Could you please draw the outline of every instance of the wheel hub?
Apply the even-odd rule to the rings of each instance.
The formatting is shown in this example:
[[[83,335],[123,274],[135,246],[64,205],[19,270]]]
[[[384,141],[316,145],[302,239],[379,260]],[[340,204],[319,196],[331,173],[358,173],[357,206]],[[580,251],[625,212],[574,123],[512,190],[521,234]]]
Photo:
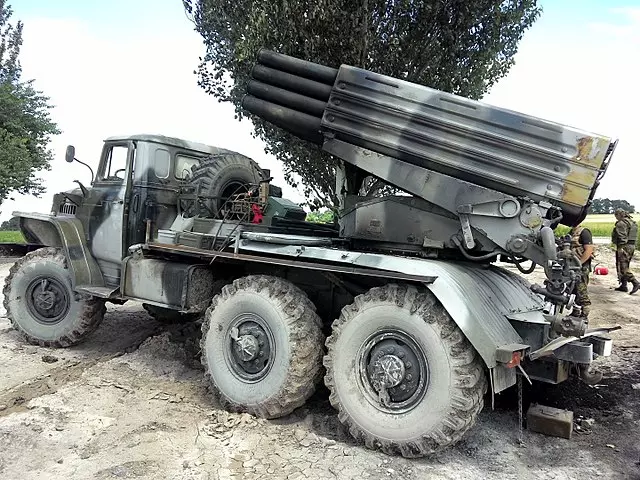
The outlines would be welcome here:
[[[259,340],[255,336],[251,335],[242,335],[236,340],[234,345],[237,354],[243,362],[253,361],[258,355],[259,351]]]
[[[246,314],[240,316],[233,321],[229,330],[229,348],[225,355],[232,371],[242,380],[251,382],[259,380],[267,374],[273,362],[274,346],[273,334],[264,320],[255,314]]]
[[[49,325],[55,324],[61,321],[67,314],[69,310],[71,302],[68,288],[55,278],[49,277],[38,277],[29,284],[26,291],[26,301],[28,309],[33,316],[38,322]]]
[[[382,388],[390,388],[398,386],[404,380],[405,374],[405,366],[401,359],[394,355],[383,355],[381,358],[374,362],[372,369],[372,374],[374,382],[378,384]]]
[[[401,413],[409,410],[419,403],[426,391],[428,383],[428,367],[425,355],[412,338],[403,332],[387,332],[374,335],[364,346],[360,356],[360,376],[362,384],[371,401],[377,408],[395,413]]]

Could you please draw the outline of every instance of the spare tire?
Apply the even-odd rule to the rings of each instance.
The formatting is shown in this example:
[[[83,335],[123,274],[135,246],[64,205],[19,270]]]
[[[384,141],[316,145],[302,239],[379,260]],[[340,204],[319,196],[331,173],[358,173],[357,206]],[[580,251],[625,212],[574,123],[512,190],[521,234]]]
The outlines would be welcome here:
[[[192,168],[192,172],[187,181],[191,191],[197,195],[197,201],[182,203],[181,207],[187,216],[197,215],[210,218],[217,218],[226,202],[234,195],[247,192],[250,186],[254,186],[269,178],[254,160],[237,153],[224,153],[210,156],[204,159]],[[281,188],[270,186],[270,195],[280,197],[281,193]]]

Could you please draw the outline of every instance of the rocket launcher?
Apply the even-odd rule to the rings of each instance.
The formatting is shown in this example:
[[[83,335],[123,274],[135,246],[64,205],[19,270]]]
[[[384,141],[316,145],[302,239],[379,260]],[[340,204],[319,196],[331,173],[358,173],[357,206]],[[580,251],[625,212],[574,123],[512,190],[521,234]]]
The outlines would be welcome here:
[[[300,138],[313,143],[334,156],[408,193],[447,210],[460,220],[460,234],[450,241],[467,255],[500,253],[519,258],[527,258],[542,265],[558,258],[553,229],[559,224],[574,226],[584,219],[600,181],[605,173],[617,143],[611,138],[491,105],[348,65],[333,68],[262,49],[258,54],[242,105],[245,110]]]

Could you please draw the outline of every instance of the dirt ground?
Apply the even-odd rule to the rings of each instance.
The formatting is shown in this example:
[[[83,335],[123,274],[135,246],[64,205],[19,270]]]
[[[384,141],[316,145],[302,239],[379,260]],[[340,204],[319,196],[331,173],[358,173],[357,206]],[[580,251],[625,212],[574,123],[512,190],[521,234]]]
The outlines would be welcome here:
[[[164,327],[149,318],[139,305],[111,306],[99,330],[79,347],[57,350],[25,345],[0,312],[0,479],[99,479],[122,478],[161,479],[256,479],[260,478],[315,479],[486,479],[597,479],[640,479],[640,295],[634,297],[611,290],[616,283],[612,253],[600,246],[598,260],[609,266],[609,276],[593,276],[590,288],[593,304],[591,325],[621,324],[623,330],[615,331],[613,356],[599,360],[605,375],[600,385],[591,388],[575,380],[556,387],[537,384],[525,390],[525,410],[531,400],[574,411],[574,436],[569,440],[524,431],[524,447],[517,444],[517,400],[514,389],[497,397],[493,412],[488,399],[478,422],[462,442],[434,458],[414,460],[386,456],[355,444],[340,424],[323,388],[303,407],[279,421],[265,421],[220,410],[207,393],[197,351],[198,325]],[[0,281],[4,282],[10,263],[0,264]],[[534,272],[528,280],[540,279],[541,272]]]

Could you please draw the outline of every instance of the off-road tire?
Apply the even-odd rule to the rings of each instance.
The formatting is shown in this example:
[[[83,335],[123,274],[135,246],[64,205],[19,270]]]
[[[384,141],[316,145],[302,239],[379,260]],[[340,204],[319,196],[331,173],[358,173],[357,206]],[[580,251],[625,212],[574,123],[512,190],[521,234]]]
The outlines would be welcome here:
[[[13,327],[31,344],[47,347],[63,348],[78,344],[97,329],[106,311],[105,300],[73,292],[71,288],[71,276],[67,268],[66,258],[61,249],[46,247],[26,254],[12,266],[4,285],[4,307]],[[29,309],[26,298],[26,289],[29,283],[43,274],[56,280],[67,289],[70,304],[67,314],[55,325],[44,325],[36,319]]]
[[[256,162],[245,156],[235,153],[225,153],[210,156],[204,159],[198,164],[194,166],[188,180],[189,185],[194,188],[196,194],[201,196],[198,205],[185,206],[188,215],[195,214],[206,217],[216,216],[222,207],[226,197],[235,193],[240,193],[237,189],[241,186],[256,185],[261,181],[267,179],[263,171]],[[280,197],[282,193],[281,188],[270,185],[270,196]]]
[[[225,286],[213,300],[205,315],[202,327],[201,359],[212,393],[226,410],[234,412],[246,412],[258,417],[271,419],[285,416],[305,403],[314,392],[322,377],[323,372],[322,363],[324,337],[321,331],[321,321],[313,304],[302,290],[286,280],[274,276],[257,275],[240,278]],[[271,368],[266,375],[255,383],[246,383],[235,374],[224,352],[231,341],[228,331],[234,319],[244,314],[259,314],[274,335],[275,355]]]
[[[179,324],[192,322],[197,320],[200,315],[196,313],[183,313],[170,309],[148,304],[143,304],[142,306],[145,311],[158,322],[164,324]]]
[[[429,455],[442,448],[456,443],[474,423],[484,404],[487,383],[482,362],[476,352],[446,311],[431,292],[419,290],[412,286],[390,284],[374,288],[355,298],[354,303],[343,308],[340,317],[333,323],[332,333],[326,340],[327,354],[323,359],[326,370],[325,383],[330,391],[330,402],[338,411],[338,416],[354,438],[368,447],[393,455],[398,454],[411,458]],[[381,411],[368,399],[357,381],[358,369],[357,355],[365,340],[385,328],[400,329],[413,336],[425,354],[431,377],[423,398],[413,409],[400,415]]]

